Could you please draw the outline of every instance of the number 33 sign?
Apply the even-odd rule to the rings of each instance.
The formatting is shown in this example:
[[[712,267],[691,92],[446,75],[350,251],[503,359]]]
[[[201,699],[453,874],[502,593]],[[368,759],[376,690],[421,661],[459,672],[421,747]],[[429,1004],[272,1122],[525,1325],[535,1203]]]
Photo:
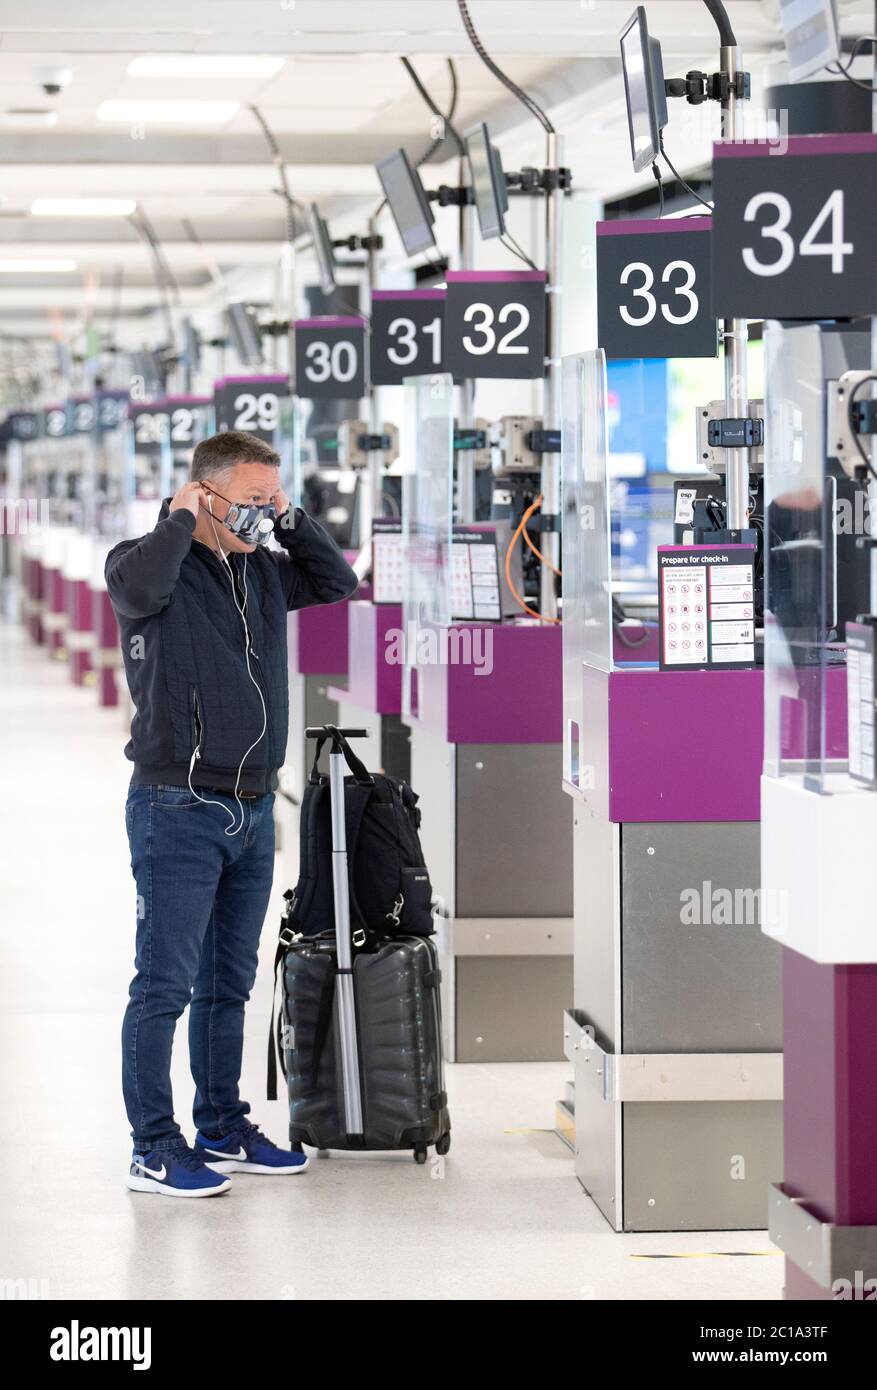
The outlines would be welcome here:
[[[716,145],[714,149],[715,241],[714,288],[716,312],[726,316],[793,319],[850,316],[877,313],[877,136],[865,133],[792,137],[786,154],[773,154],[765,143]]]
[[[490,378],[525,379],[540,378],[544,375],[546,346],[546,277],[541,271],[481,272],[448,272],[445,317],[444,369],[456,378]]]
[[[608,359],[628,358],[714,357],[717,352],[717,328],[711,301],[711,220],[708,216],[675,220],[621,220],[597,223],[598,338]]]

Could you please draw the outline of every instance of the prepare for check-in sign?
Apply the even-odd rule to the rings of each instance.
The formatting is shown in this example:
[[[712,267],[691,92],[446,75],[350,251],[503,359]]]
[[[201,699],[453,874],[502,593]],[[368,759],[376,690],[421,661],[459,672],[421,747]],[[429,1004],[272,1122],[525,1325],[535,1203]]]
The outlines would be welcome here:
[[[297,321],[295,326],[296,395],[311,400],[358,400],[366,393],[366,336],[364,319],[353,315],[318,317]]]
[[[250,433],[270,444],[274,444],[280,423],[281,403],[289,394],[288,378],[281,374],[236,376],[219,379],[214,386],[214,405],[217,431],[235,430]]]
[[[402,384],[406,377],[443,372],[443,326],[445,290],[426,288],[409,290],[375,290],[372,295],[371,320],[370,381],[375,386]]]
[[[676,220],[624,220],[600,222],[597,226],[598,342],[609,359],[712,357],[718,353],[718,337],[711,290],[711,218],[695,217]]]
[[[717,144],[714,148],[714,302],[716,312],[722,316],[791,319],[856,316],[877,313],[877,136],[865,133],[792,137],[785,153],[772,152],[769,144]]]
[[[546,348],[546,276],[542,271],[480,272],[448,272],[445,317],[444,370],[458,378],[534,379],[544,376]]]

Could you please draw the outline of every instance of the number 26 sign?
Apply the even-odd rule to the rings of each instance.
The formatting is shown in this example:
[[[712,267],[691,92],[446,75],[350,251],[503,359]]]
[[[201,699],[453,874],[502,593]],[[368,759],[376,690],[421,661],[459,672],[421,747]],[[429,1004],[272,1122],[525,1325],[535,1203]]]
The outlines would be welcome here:
[[[877,313],[877,136],[863,133],[791,137],[786,154],[773,153],[767,144],[717,144],[714,149],[714,291],[716,311],[724,316],[794,319],[850,316]]]

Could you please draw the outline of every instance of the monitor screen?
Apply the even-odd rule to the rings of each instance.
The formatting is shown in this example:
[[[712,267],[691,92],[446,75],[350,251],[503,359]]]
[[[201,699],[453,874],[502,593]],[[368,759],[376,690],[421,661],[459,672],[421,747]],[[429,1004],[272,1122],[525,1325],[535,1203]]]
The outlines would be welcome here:
[[[436,245],[432,229],[433,217],[423,186],[405,151],[400,149],[384,159],[375,166],[405,249],[410,256],[421,253]]]
[[[488,127],[483,122],[464,133],[476,207],[482,238],[488,239],[501,237],[505,230],[504,210],[505,202],[505,181],[498,152],[491,145]]]
[[[660,45],[649,37],[644,6],[639,6],[621,34],[620,42],[632,155],[634,171],[640,172],[653,164],[660,152],[660,131],[666,123],[666,101]]]
[[[335,272],[336,268],[334,251],[328,227],[316,204],[311,203],[308,210],[308,224],[319,269],[321,290],[327,295],[331,295],[336,285]]]
[[[835,0],[781,0],[780,19],[784,35],[789,67],[789,81],[797,82],[821,70],[826,64],[837,61],[840,51],[838,25]]]
[[[227,310],[227,318],[229,334],[236,353],[242,365],[248,366],[262,364],[261,333],[255,312],[248,306],[243,303],[229,303]]]

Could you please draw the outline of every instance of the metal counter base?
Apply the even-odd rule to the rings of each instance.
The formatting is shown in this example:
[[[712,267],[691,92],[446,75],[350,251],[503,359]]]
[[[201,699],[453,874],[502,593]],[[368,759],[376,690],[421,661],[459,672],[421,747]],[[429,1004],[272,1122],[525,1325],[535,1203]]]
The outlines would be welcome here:
[[[575,1067],[575,1171],[581,1183],[616,1231],[762,1229],[767,1225],[767,1188],[782,1170],[780,949],[760,931],[759,826],[749,822],[613,824],[577,805],[574,820],[576,1006],[565,1018],[565,1051]]]
[[[423,805],[422,842],[439,906],[436,926],[441,957],[446,1056],[455,1061],[558,1061],[563,1055],[557,1020],[570,997],[572,985],[571,842],[568,801],[560,787],[561,752],[558,744],[452,744],[415,722],[411,739],[412,783]]]
[[[289,677],[290,716],[290,738],[288,756],[285,772],[289,782],[284,789],[301,802],[310,768],[310,760],[313,756],[313,747],[305,738],[304,729],[329,723],[338,724],[338,703],[328,693],[330,688],[345,679],[344,675],[324,674],[305,674],[290,670]]]

